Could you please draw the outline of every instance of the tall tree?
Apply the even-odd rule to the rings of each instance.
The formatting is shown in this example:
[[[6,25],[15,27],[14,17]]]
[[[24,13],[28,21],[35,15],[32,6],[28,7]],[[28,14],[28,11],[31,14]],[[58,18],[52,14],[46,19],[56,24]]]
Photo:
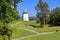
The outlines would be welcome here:
[[[17,8],[15,7],[13,8],[11,7],[13,3],[13,0],[0,0],[0,36],[1,34],[4,38],[5,35],[9,37],[7,38],[10,40],[11,34],[12,34],[12,30],[8,28],[7,24],[11,22],[12,21],[18,20],[19,19],[19,15],[17,11]],[[19,1],[15,0],[17,1],[14,2],[16,2],[15,6]],[[5,38],[3,39],[5,40]],[[22,0],[20,0],[20,1],[21,1]]]
[[[39,20],[41,24],[41,25],[45,25],[48,21],[47,22],[48,18],[47,20],[48,16],[48,12],[49,12],[48,8],[48,4],[47,3],[42,1],[43,0],[39,0],[39,2],[35,8],[37,11],[37,17]]]
[[[9,8],[11,8],[12,0],[7,1],[9,0],[1,0],[0,5],[0,13],[1,19],[0,20],[2,20],[3,21],[6,17],[6,12],[7,14],[6,10]]]
[[[16,7],[14,6],[14,8],[10,7],[13,5],[13,2],[16,3],[14,5],[19,4],[17,3],[21,1],[22,0],[17,1],[19,0],[13,0],[15,1],[11,0],[1,0],[0,3],[0,20],[2,20],[4,22],[8,23],[15,20],[18,20],[20,16],[19,15]]]

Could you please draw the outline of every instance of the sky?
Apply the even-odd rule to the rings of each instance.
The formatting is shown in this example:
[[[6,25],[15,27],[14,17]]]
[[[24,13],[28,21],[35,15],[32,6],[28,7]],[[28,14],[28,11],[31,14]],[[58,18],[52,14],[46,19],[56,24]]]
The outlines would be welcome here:
[[[27,10],[30,17],[36,17],[36,12],[35,7],[38,3],[39,0],[23,0],[23,2],[19,2],[17,5],[17,9],[19,14],[20,14],[21,17],[23,13],[23,10],[27,9],[25,10]],[[60,7],[60,0],[43,0],[43,2],[47,2],[49,6],[49,9],[52,10],[57,7]]]

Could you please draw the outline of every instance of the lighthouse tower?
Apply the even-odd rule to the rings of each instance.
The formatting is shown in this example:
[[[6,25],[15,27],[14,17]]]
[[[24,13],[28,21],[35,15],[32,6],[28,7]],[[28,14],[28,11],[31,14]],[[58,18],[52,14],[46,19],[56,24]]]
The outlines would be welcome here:
[[[24,10],[23,13],[23,21],[29,21],[29,18],[27,10]]]

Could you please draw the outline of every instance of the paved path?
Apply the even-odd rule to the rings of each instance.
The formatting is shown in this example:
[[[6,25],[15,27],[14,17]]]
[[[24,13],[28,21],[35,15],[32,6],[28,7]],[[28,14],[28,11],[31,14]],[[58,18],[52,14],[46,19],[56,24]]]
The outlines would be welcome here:
[[[44,32],[46,33],[41,33],[28,36],[26,36],[18,38],[12,39],[15,40],[21,40],[21,39],[33,37],[41,35],[52,34],[56,32]]]

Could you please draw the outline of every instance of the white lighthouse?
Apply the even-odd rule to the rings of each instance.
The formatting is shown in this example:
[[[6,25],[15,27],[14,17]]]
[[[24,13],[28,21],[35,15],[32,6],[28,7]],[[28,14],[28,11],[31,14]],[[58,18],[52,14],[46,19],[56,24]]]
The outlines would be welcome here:
[[[23,21],[29,21],[29,18],[27,10],[24,10],[23,13]]]

